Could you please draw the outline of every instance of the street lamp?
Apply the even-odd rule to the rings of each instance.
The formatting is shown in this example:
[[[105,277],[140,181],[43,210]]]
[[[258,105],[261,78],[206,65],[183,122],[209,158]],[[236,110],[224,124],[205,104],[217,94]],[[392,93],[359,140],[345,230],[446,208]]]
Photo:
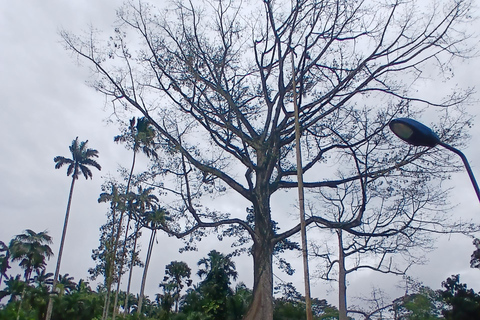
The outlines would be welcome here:
[[[418,146],[435,147],[436,145],[440,145],[449,150],[452,151],[460,156],[468,173],[473,186],[477,195],[478,199],[480,203],[480,191],[470,166],[465,155],[459,150],[441,141],[438,136],[430,128],[415,120],[407,118],[398,118],[390,121],[389,126],[393,133],[400,138],[411,145]]]

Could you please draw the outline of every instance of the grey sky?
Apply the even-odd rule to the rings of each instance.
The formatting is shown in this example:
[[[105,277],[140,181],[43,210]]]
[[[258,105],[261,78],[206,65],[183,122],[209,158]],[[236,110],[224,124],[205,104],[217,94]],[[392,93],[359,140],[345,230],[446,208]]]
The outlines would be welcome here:
[[[53,159],[56,155],[70,156],[68,147],[73,139],[89,140],[89,147],[99,150],[99,162],[102,166],[102,172],[93,169],[94,180],[85,181],[82,177],[75,188],[70,221],[62,264],[61,273],[68,273],[78,279],[88,277],[87,269],[93,266],[90,251],[98,246],[98,229],[105,220],[107,205],[97,203],[102,178],[108,174],[116,175],[118,165],[129,166],[131,154],[112,140],[120,131],[113,125],[107,125],[104,119],[111,115],[103,96],[84,84],[89,75],[87,67],[78,66],[74,58],[62,47],[58,31],[62,28],[78,33],[89,28],[90,24],[107,31],[115,18],[115,10],[122,1],[107,0],[97,1],[89,0],[53,1],[22,0],[18,1],[1,1],[0,20],[0,90],[2,104],[0,108],[0,199],[0,240],[7,242],[15,235],[28,228],[38,231],[48,230],[54,239],[53,251],[57,254],[70,182],[65,169],[55,170]],[[457,236],[439,238],[436,251],[428,255],[430,264],[412,267],[410,274],[436,289],[450,275],[460,273],[462,281],[479,290],[480,271],[469,269],[469,257],[473,250],[470,238]],[[158,291],[158,284],[162,279],[165,265],[174,260],[185,260],[196,271],[195,263],[213,249],[228,252],[228,246],[212,237],[202,242],[199,252],[178,254],[181,241],[159,234],[149,271],[147,293],[151,296]],[[450,201],[458,206],[451,213],[461,219],[473,218],[480,223],[480,209],[466,172],[453,175],[449,187],[453,188]],[[352,291],[367,293],[374,284],[388,292],[395,292],[397,278],[360,271],[348,278]],[[480,85],[476,70],[480,70],[480,59],[476,59],[460,64],[455,73],[460,87]],[[480,176],[480,153],[477,138],[470,140],[470,147],[464,150],[476,173]],[[250,257],[245,256],[236,260],[240,278],[251,287],[252,262]],[[280,272],[275,273],[282,279],[294,282],[299,290],[303,292],[300,259],[294,258],[297,273],[291,278]],[[313,296],[321,298],[333,290],[335,286],[313,281]],[[479,115],[478,105],[472,104],[467,111]],[[244,210],[244,203],[234,204],[230,210]],[[141,271],[137,269],[135,291],[139,286]],[[48,269],[53,273],[56,257],[49,262]],[[472,134],[480,133],[480,126],[472,128]],[[336,304],[334,295],[329,295],[329,302]],[[144,240],[142,260],[147,246]],[[144,239],[148,238],[149,232],[144,231]],[[435,93],[435,86],[428,93]],[[233,205],[222,203],[225,208]],[[310,268],[315,269],[315,261]]]

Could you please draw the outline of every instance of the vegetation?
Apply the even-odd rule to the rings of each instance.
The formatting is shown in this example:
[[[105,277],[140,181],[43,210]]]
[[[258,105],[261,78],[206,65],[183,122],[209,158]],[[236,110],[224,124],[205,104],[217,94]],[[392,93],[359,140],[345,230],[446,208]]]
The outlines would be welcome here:
[[[480,297],[454,276],[444,281],[442,291],[419,286],[399,298],[367,310],[347,305],[347,275],[361,268],[403,275],[414,260],[414,251],[431,247],[431,234],[473,231],[479,227],[458,223],[447,213],[442,183],[459,167],[446,155],[433,148],[405,146],[388,131],[388,124],[393,118],[416,116],[427,110],[438,118],[436,131],[443,142],[460,145],[472,120],[460,106],[472,93],[469,89],[453,91],[438,99],[418,95],[426,73],[436,69],[448,80],[451,61],[469,55],[468,34],[462,25],[471,19],[469,0],[441,0],[430,8],[414,1],[387,1],[381,6],[368,1],[324,0],[262,1],[243,7],[232,1],[172,1],[163,12],[144,2],[127,2],[118,12],[119,23],[105,42],[96,39],[97,31],[83,40],[67,32],[61,32],[66,47],[92,67],[95,88],[109,98],[124,129],[113,139],[133,151],[130,167],[120,170],[124,182],[108,181],[97,201],[109,203],[106,222],[100,229],[99,247],[91,253],[96,266],[89,271],[93,280],[103,276],[103,281],[94,291],[87,282],[59,273],[75,181],[82,173],[86,179],[93,177],[89,167],[102,168],[94,159],[99,153],[76,138],[70,147],[72,158],[54,157],[56,170],[67,164],[67,173],[72,179],[55,274],[46,271],[46,260],[52,255],[49,234],[27,230],[7,243],[0,241],[0,279],[5,285],[1,293],[0,319],[147,319],[258,320],[315,318],[345,320],[356,314],[368,319],[455,319],[479,317]],[[327,280],[337,270],[339,287],[338,310],[323,299],[304,297],[289,283],[274,287],[274,257],[279,256],[279,268],[290,275],[295,271],[280,254],[300,247],[292,239],[306,226],[325,236],[336,235],[335,246],[316,247],[315,256],[323,259],[326,271],[321,275]],[[184,250],[194,250],[199,240],[210,233],[234,238],[234,252],[226,254],[214,250],[197,262],[197,282],[191,280],[192,270],[185,262],[173,261],[165,267],[165,276],[154,299],[144,295],[156,237],[160,231],[184,240]],[[304,185],[308,218],[301,224],[280,224],[271,207],[276,198]],[[238,197],[250,203],[245,213],[232,213],[205,206],[205,199]],[[232,257],[247,253],[253,258],[253,289],[235,281],[239,275]],[[134,266],[144,266],[138,295],[130,293]],[[137,241],[145,229],[149,235],[145,261],[140,261]],[[139,172],[137,162],[140,151],[150,160],[147,168]],[[16,262],[24,271],[23,276],[9,274],[10,266]],[[480,266],[479,240],[471,262],[472,267]],[[401,270],[394,263],[399,255],[410,258]],[[127,291],[120,290],[122,276],[128,272]],[[288,209],[278,211],[278,217],[289,215]]]
[[[104,40],[98,32],[83,38],[64,31],[62,37],[67,48],[90,66],[95,80],[92,85],[112,102],[114,112],[124,123],[133,116],[142,116],[152,129],[152,137],[159,156],[143,177],[143,181],[170,195],[168,207],[173,222],[159,228],[171,235],[185,239],[188,250],[209,231],[235,237],[253,259],[253,298],[246,319],[271,320],[273,316],[273,257],[289,238],[300,232],[300,224],[278,225],[272,207],[276,198],[298,187],[295,147],[302,143],[302,168],[306,198],[314,191],[332,203],[313,204],[314,199],[307,199],[307,226],[317,225],[323,230],[368,237],[394,243],[400,240],[408,247],[419,230],[433,231],[454,226],[454,222],[439,214],[442,201],[441,183],[457,167],[446,154],[434,148],[415,148],[405,145],[389,132],[388,122],[397,117],[414,117],[427,110],[438,118],[436,130],[443,142],[458,145],[472,121],[460,106],[471,94],[471,90],[457,90],[435,97],[420,94],[425,78],[449,78],[450,62],[469,55],[468,28],[471,2],[467,0],[432,1],[432,5],[411,1],[388,1],[384,2],[327,0],[270,1],[266,0],[243,6],[233,1],[172,1],[160,9],[143,2],[128,2],[118,10],[118,23]],[[234,214],[206,207],[204,200],[213,195],[219,197],[240,197],[254,209],[248,215]],[[300,142],[295,142],[295,118],[294,105],[298,106]],[[336,205],[351,207],[338,214]],[[346,315],[346,304],[342,303],[342,320]]]

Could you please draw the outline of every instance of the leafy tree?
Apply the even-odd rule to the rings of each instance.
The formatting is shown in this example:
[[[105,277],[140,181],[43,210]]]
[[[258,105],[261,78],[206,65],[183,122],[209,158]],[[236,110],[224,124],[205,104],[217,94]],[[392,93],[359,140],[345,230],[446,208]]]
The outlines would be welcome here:
[[[214,319],[222,319],[227,312],[227,304],[228,298],[232,296],[233,293],[230,287],[231,279],[236,280],[238,274],[236,270],[235,265],[230,256],[225,255],[215,250],[209,251],[209,253],[207,258],[200,259],[197,264],[200,268],[197,273],[197,275],[204,279],[200,284],[198,288],[204,299],[202,307],[205,314],[209,314]]]
[[[65,42],[72,51],[92,64],[97,80],[93,86],[124,109],[141,113],[156,130],[156,138],[163,149],[165,162],[149,171],[150,182],[178,196],[181,202],[173,203],[171,213],[176,224],[164,230],[176,236],[195,239],[204,235],[206,229],[217,231],[220,226],[231,226],[231,234],[251,241],[254,266],[253,300],[245,319],[273,319],[273,281],[272,256],[277,244],[299,232],[300,224],[274,232],[271,204],[277,194],[298,187],[296,178],[293,97],[296,90],[302,144],[307,146],[302,155],[306,189],[337,188],[353,182],[362,189],[355,214],[340,222],[325,217],[322,210],[306,219],[306,224],[318,223],[325,228],[360,232],[372,205],[366,186],[371,180],[376,182],[380,192],[391,195],[386,205],[394,207],[405,181],[419,189],[424,188],[427,176],[441,179],[455,167],[446,154],[434,149],[414,148],[401,143],[386,129],[390,120],[398,116],[415,116],[426,107],[447,110],[437,130],[443,142],[458,144],[471,122],[456,107],[470,94],[470,90],[453,92],[437,100],[418,93],[426,70],[448,71],[453,58],[466,55],[468,34],[462,24],[470,19],[468,0],[444,0],[429,12],[426,5],[410,1],[391,1],[382,5],[366,1],[266,1],[242,7],[234,2],[174,2],[162,13],[145,3],[128,3],[118,13],[120,22],[108,43],[98,44],[95,38],[80,39],[66,32],[61,33]],[[245,219],[199,205],[205,197],[226,195],[231,198],[233,192],[253,205],[254,227]],[[411,214],[403,206],[385,228],[385,233],[425,219]],[[155,178],[157,174],[169,175],[170,186],[161,185]],[[139,51],[129,47],[129,41],[144,46]]]
[[[440,293],[429,288],[422,286],[417,292],[409,294],[395,300],[394,300],[392,308],[394,312],[394,319],[403,320],[401,319],[418,320],[428,320],[441,319],[440,317],[442,312],[443,302]]]
[[[9,263],[10,257],[9,249],[7,245],[2,241],[0,241],[0,284],[2,283],[3,277],[7,276],[6,272],[10,267]]]
[[[161,282],[160,287],[168,287],[168,291],[172,291],[172,297],[175,303],[175,313],[178,313],[178,308],[180,297],[181,292],[184,287],[184,282],[187,286],[191,286],[192,281],[190,278],[191,274],[191,270],[188,265],[188,264],[182,261],[173,261],[169,264],[165,266],[165,276],[162,284]]]
[[[472,253],[470,263],[470,267],[473,268],[479,268],[480,270],[480,239],[476,238],[473,240],[473,244],[476,248],[476,250]]]
[[[89,167],[94,167],[101,171],[101,166],[93,159],[98,157],[98,151],[87,147],[88,140],[81,142],[78,141],[78,137],[76,137],[69,148],[72,155],[72,159],[61,156],[56,156],[54,159],[56,169],[60,169],[62,166],[67,165],[67,176],[72,176],[72,180],[70,188],[67,206],[64,223],[57,261],[53,282],[53,287],[55,291],[58,279],[66,234],[67,229],[71,203],[75,182],[81,174],[88,180],[88,178],[92,178],[92,173]],[[48,306],[46,320],[50,320],[53,304],[52,300],[50,298]]]
[[[480,319],[480,296],[472,289],[468,289],[466,284],[459,283],[459,275],[453,275],[443,282],[442,281],[442,286],[446,289],[440,292],[446,303],[449,307],[442,312],[445,319],[449,320],[472,319]]]

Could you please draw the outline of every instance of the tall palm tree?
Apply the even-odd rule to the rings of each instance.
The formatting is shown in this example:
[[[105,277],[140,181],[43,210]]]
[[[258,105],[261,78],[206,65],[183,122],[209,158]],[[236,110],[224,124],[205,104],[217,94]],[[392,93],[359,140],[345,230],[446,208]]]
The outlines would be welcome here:
[[[114,141],[126,143],[133,151],[133,156],[132,163],[127,183],[125,194],[129,194],[131,182],[136,161],[136,153],[141,150],[144,153],[149,157],[157,158],[158,156],[155,150],[155,144],[154,140],[155,136],[155,131],[148,120],[147,118],[141,117],[136,120],[134,116],[130,121],[130,127],[121,135],[114,137]],[[120,263],[120,270],[115,297],[113,313],[112,319],[115,320],[118,296],[120,290],[121,276],[123,271],[125,248],[123,248],[123,254]],[[123,219],[124,210],[122,210],[120,218],[116,242],[118,247],[120,232]],[[125,236],[124,245],[125,247],[128,234],[129,225],[132,217],[130,214],[128,218]],[[106,319],[107,315],[106,313],[102,316],[102,320]],[[128,291],[125,298],[128,299]],[[114,256],[116,257],[116,252]]]
[[[149,244],[147,251],[146,261],[142,278],[140,293],[139,298],[137,311],[139,316],[141,315],[143,299],[144,299],[144,290],[146,282],[147,274],[152,252],[155,239],[156,233],[159,227],[165,225],[166,220],[168,220],[168,212],[163,208],[159,207],[150,212],[146,213],[144,218],[145,222],[145,226],[151,230],[151,234]]]
[[[91,166],[101,170],[101,166],[92,158],[98,158],[98,150],[87,148],[88,140],[81,142],[78,141],[78,137],[76,137],[69,148],[72,155],[72,159],[61,156],[56,156],[54,159],[56,169],[60,169],[63,165],[68,165],[67,170],[67,176],[72,175],[72,179],[67,206],[59,252],[57,258],[57,262],[53,282],[53,290],[55,290],[59,274],[61,262],[69,215],[74,186],[75,182],[82,173],[84,175],[85,179],[92,178],[92,173],[89,167]],[[46,320],[50,320],[53,306],[53,301],[50,297],[47,309]]]
[[[112,218],[112,224],[109,247],[111,252],[106,254],[105,269],[105,284],[107,289],[102,318],[104,318],[110,305],[111,288],[113,281],[113,273],[115,269],[115,260],[118,243],[118,239],[122,229],[116,230],[117,223],[121,229],[121,223],[116,222],[117,211],[120,210],[120,222],[124,211],[124,200],[125,196],[119,192],[116,182],[112,181],[109,182],[111,189],[111,193],[104,192],[99,195],[98,203],[110,201],[110,206]]]
[[[140,225],[145,214],[148,209],[153,209],[158,201],[158,198],[154,195],[150,194],[154,189],[150,187],[148,188],[142,188],[142,186],[138,186],[138,193],[134,195],[133,200],[134,200],[130,209],[129,219],[133,218],[136,220],[134,234],[134,241],[130,264],[129,276],[127,286],[125,301],[125,310],[127,314],[129,311],[129,304],[130,290],[133,271],[134,264],[136,257],[136,251],[137,241],[140,235],[139,234],[141,228]]]
[[[24,298],[26,288],[30,282],[31,275],[33,271],[40,273],[40,270],[45,269],[46,263],[46,259],[48,259],[54,254],[49,246],[52,242],[52,237],[45,231],[37,233],[27,228],[23,233],[16,236],[10,241],[9,248],[11,261],[20,261],[19,265],[24,271],[24,277],[26,285],[23,289],[18,311],[17,316],[17,320],[19,319],[22,302]]]

